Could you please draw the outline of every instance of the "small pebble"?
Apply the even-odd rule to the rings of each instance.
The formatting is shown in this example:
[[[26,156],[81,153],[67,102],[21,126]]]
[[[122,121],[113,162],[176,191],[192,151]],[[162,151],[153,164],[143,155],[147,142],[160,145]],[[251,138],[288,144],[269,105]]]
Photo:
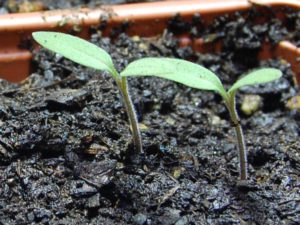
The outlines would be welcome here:
[[[132,39],[135,43],[136,42],[140,41],[140,37],[136,35],[132,37]]]
[[[188,218],[185,216],[183,217],[176,222],[175,225],[187,225],[188,223]]]
[[[90,208],[95,208],[100,207],[100,195],[98,192],[97,194],[92,196],[88,198],[87,207]]]
[[[141,213],[139,213],[135,215],[133,219],[133,224],[136,225],[145,225],[147,221],[147,216]]]
[[[180,218],[180,210],[172,209],[170,209],[164,213],[159,219],[161,223],[167,225],[171,225],[177,222]]]
[[[84,183],[81,183],[77,182],[71,190],[70,194],[75,197],[80,198],[85,198],[93,195],[97,193],[97,189],[96,188]]]
[[[219,125],[224,123],[224,121],[222,121],[220,117],[215,115],[214,114],[211,118],[211,124],[214,125]]]
[[[300,96],[295,96],[291,98],[287,101],[286,106],[288,109],[293,110],[300,110]]]
[[[256,112],[261,106],[262,104],[262,98],[258,95],[245,95],[242,102],[241,109],[243,113],[249,116]]]

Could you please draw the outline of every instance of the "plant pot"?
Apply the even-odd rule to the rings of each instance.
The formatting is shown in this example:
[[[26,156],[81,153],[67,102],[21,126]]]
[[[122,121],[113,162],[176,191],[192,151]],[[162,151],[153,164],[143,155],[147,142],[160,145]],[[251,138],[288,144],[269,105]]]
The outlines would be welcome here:
[[[30,66],[31,52],[24,47],[24,42],[30,38],[31,32],[39,30],[48,30],[71,31],[77,33],[83,37],[87,37],[88,31],[90,26],[97,26],[104,17],[109,27],[104,31],[107,35],[112,28],[125,22],[131,24],[127,30],[129,35],[152,36],[158,33],[162,32],[168,20],[178,13],[180,13],[181,17],[187,20],[191,19],[195,13],[200,13],[204,20],[208,22],[217,16],[233,13],[239,10],[249,10],[253,5],[247,1],[219,1],[214,0],[206,1],[189,0],[187,1],[172,1],[110,6],[104,6],[98,9],[85,9],[63,10],[18,14],[0,15],[0,73],[2,78],[14,82],[18,82],[26,78],[30,72]],[[298,58],[300,53],[298,48],[292,44],[284,41],[275,48],[270,49],[267,43],[263,48],[262,53],[262,57],[281,57],[291,64],[299,83],[300,66]],[[287,6],[295,8],[300,8],[299,1],[266,1],[254,1],[256,5],[276,7]],[[192,41],[185,39],[183,44],[189,44],[201,50],[203,45],[201,39]]]
[[[199,51],[221,51],[219,41],[206,43],[205,38],[193,38],[185,34],[180,34],[176,37],[170,33],[140,41],[144,38],[123,36],[107,40],[98,33],[109,35],[113,26],[117,28],[125,20],[131,22],[127,32],[132,35],[151,36],[160,34],[179,9],[184,20],[191,20],[194,13],[199,12],[208,24],[215,17],[224,13],[233,13],[238,9],[246,11],[252,7],[247,1],[222,1],[215,9],[214,1],[175,1],[177,2],[150,3],[108,7],[92,11],[80,10],[75,12],[61,11],[28,14],[35,17],[26,22],[22,14],[5,16],[0,21],[2,36],[11,37],[0,42],[5,52],[1,66],[13,64],[14,71],[7,67],[6,78],[19,83],[0,82],[3,87],[0,104],[0,223],[9,224],[176,224],[296,224],[298,220],[299,184],[299,156],[298,133],[299,110],[287,110],[283,102],[298,92],[291,78],[291,73],[286,64],[276,62],[275,66],[284,67],[288,77],[263,88],[256,88],[254,94],[262,99],[264,106],[250,116],[243,115],[241,122],[245,129],[249,158],[249,178],[254,182],[241,187],[236,186],[238,164],[233,129],[219,95],[213,93],[187,88],[165,80],[149,78],[141,79],[128,79],[133,100],[140,118],[145,155],[133,157],[129,154],[132,149],[131,137],[126,115],[112,78],[105,73],[85,69],[47,51],[38,51],[34,54],[26,48],[27,39],[32,49],[30,33],[36,30],[57,30],[74,32],[74,26],[79,35],[88,37],[90,25],[98,26],[100,16],[106,17],[111,12],[106,29],[93,34],[92,41],[110,50],[118,69],[137,57],[150,55],[171,57],[185,56],[203,64],[213,61],[210,70],[226,64],[226,72],[231,71],[232,63],[225,64],[221,54],[204,55],[194,52],[190,54],[190,46]],[[300,50],[284,40],[278,45],[265,44],[259,54],[263,58],[279,56],[291,63],[295,74],[300,74],[297,59]],[[236,77],[235,71],[221,78],[228,86]],[[39,66],[30,77],[30,57]],[[245,96],[252,97],[251,90],[237,97],[239,104]],[[16,24],[22,23],[22,29],[6,25],[11,19]],[[58,27],[70,14],[73,22]],[[150,5],[157,13],[156,18],[152,19]],[[177,41],[184,47],[182,51],[178,49]],[[37,22],[38,28],[30,26],[33,21]],[[11,78],[19,72],[19,77]],[[268,66],[273,66],[271,59]],[[276,86],[276,93],[271,89]],[[160,41],[164,45],[157,46]]]

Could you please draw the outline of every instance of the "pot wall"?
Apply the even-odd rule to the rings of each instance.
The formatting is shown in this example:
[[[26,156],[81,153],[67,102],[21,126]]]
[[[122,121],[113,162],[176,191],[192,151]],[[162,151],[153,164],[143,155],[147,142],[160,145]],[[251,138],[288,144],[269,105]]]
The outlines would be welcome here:
[[[104,6],[98,9],[88,9],[60,10],[30,13],[24,13],[0,15],[0,77],[13,82],[19,82],[25,79],[30,73],[30,66],[31,52],[22,45],[31,39],[31,32],[41,30],[52,30],[76,33],[82,37],[88,37],[88,27],[99,25],[100,21],[107,21],[108,25],[105,34],[109,34],[112,28],[120,25],[125,22],[131,24],[127,30],[129,35],[152,36],[161,33],[168,23],[166,22],[179,12],[183,19],[188,20],[192,18],[195,13],[200,13],[203,19],[208,23],[212,21],[216,16],[233,13],[234,11],[249,10],[253,5],[246,0],[208,0],[204,1],[194,0],[186,0],[184,1],[170,1],[130,4],[126,5]],[[262,57],[281,57],[290,63],[298,81],[300,84],[300,63],[297,59],[300,55],[300,49],[286,41],[279,44],[277,48],[272,49],[267,46],[264,47],[261,54]],[[296,0],[288,0],[284,1],[274,0],[251,0],[256,5],[267,5],[272,7],[289,6],[295,8],[300,8],[300,2]],[[188,38],[183,38],[184,45],[191,45],[196,49],[201,50],[205,49],[213,50],[215,49],[208,46],[203,46],[202,40],[191,40]]]

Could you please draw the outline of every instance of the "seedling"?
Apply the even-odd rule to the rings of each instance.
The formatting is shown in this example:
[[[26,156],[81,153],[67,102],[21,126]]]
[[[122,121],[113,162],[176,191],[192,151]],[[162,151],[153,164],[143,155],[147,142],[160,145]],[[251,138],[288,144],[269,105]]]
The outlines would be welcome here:
[[[55,32],[34,32],[32,35],[35,40],[41,45],[46,48],[54,52],[58,53],[67,58],[75,62],[88,67],[98,70],[102,71],[106,71],[111,74],[114,79],[123,98],[125,106],[132,129],[134,143],[136,152],[141,153],[143,152],[142,145],[141,136],[138,124],[136,113],[131,99],[128,90],[128,86],[127,82],[126,77],[121,77],[115,68],[110,55],[106,51],[99,47],[89,42],[79,38],[66,34]]]
[[[264,83],[272,81],[281,77],[282,75],[281,71],[271,68],[264,68],[251,72],[243,77],[233,84],[233,85],[227,92],[225,89],[217,75],[205,68],[194,63],[179,59],[163,58],[144,58],[131,62],[121,73],[121,77],[134,76],[155,76],[175,81],[194,88],[214,91],[220,94],[223,98],[230,115],[236,133],[237,145],[239,156],[240,180],[247,180],[247,153],[242,129],[236,109],[235,98],[236,91],[240,88],[247,85],[252,85]]]
[[[223,98],[236,132],[237,144],[240,166],[240,180],[247,180],[247,153],[242,129],[236,109],[235,100],[236,91],[243,86],[259,84],[269,82],[282,77],[281,71],[271,68],[263,68],[252,72],[244,76],[240,79],[227,91],[225,89],[217,75],[202,66],[184,60],[167,58],[145,58],[137,60],[131,63],[119,74],[114,66],[111,58],[107,52],[95,45],[82,39],[66,34],[54,32],[34,32],[33,37],[37,42],[46,48],[60,54],[69,59],[75,62],[94,69],[110,73],[116,82],[122,96],[132,129],[133,137],[136,150],[139,154],[143,152],[140,132],[136,115],[130,96],[128,92],[127,76],[155,76],[175,81],[194,88],[214,91],[220,94]]]

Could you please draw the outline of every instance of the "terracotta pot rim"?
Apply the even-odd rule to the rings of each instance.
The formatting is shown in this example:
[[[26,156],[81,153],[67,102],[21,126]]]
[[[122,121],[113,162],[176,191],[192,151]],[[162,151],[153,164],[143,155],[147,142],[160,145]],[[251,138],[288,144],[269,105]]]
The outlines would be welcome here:
[[[158,19],[169,18],[179,13],[183,16],[189,16],[196,13],[204,13],[225,12],[248,9],[250,5],[246,0],[232,0],[228,1],[212,0],[205,1],[193,0],[188,0],[184,1],[168,1],[154,2],[140,3],[120,5],[102,6],[96,9],[80,8],[69,9],[27,13],[20,13],[0,15],[0,32],[20,31],[29,31],[39,29],[54,29],[63,25],[81,25],[85,26],[98,24],[102,17],[107,17],[111,23],[119,23],[128,20],[134,21],[139,20],[149,20],[154,18]]]
[[[23,13],[0,15],[0,75],[6,74],[10,70],[9,65],[13,65],[17,62],[25,67],[20,67],[12,66],[15,70],[4,78],[14,81],[18,81],[24,79],[29,72],[29,59],[32,53],[23,49],[19,46],[23,39],[30,38],[31,32],[39,30],[58,30],[83,29],[82,34],[87,36],[88,27],[95,25],[99,25],[100,21],[107,20],[108,26],[111,27],[119,25],[125,21],[129,21],[134,25],[128,30],[130,34],[136,34],[133,32],[138,32],[144,36],[150,36],[161,32],[166,26],[168,20],[178,13],[185,19],[191,19],[195,13],[199,13],[208,21],[219,15],[236,12],[238,10],[247,10],[254,6],[269,6],[274,7],[287,6],[300,9],[300,1],[296,0],[225,0],[205,0],[207,1],[193,0],[176,1],[168,1],[141,3],[109,6],[105,6],[95,9],[87,9],[85,8],[68,10],[59,10],[29,13]],[[275,55],[282,54],[287,61],[291,63],[294,71],[297,75],[300,82],[300,62],[294,60],[286,53],[287,51],[297,59],[300,55],[300,49],[289,43],[290,48],[282,46],[288,46],[279,44],[280,48]],[[14,73],[19,74],[19,77],[13,78]],[[24,73],[21,71],[28,71]]]
[[[145,20],[152,19],[154,14],[157,19],[170,17],[180,12],[183,17],[197,13],[204,14],[223,13],[241,10],[245,10],[250,8],[252,4],[276,7],[283,6],[287,6],[300,9],[300,1],[296,0],[232,0],[228,1],[220,0],[207,0],[203,1],[195,0],[176,1],[164,1],[117,5],[102,6],[96,9],[80,8],[69,9],[27,13],[20,13],[0,15],[0,32],[17,31],[21,30],[23,31],[41,29],[54,29],[64,24],[81,25],[90,25],[97,24],[102,17],[109,17],[109,21],[113,23],[120,23],[120,22],[128,19],[133,20]]]

